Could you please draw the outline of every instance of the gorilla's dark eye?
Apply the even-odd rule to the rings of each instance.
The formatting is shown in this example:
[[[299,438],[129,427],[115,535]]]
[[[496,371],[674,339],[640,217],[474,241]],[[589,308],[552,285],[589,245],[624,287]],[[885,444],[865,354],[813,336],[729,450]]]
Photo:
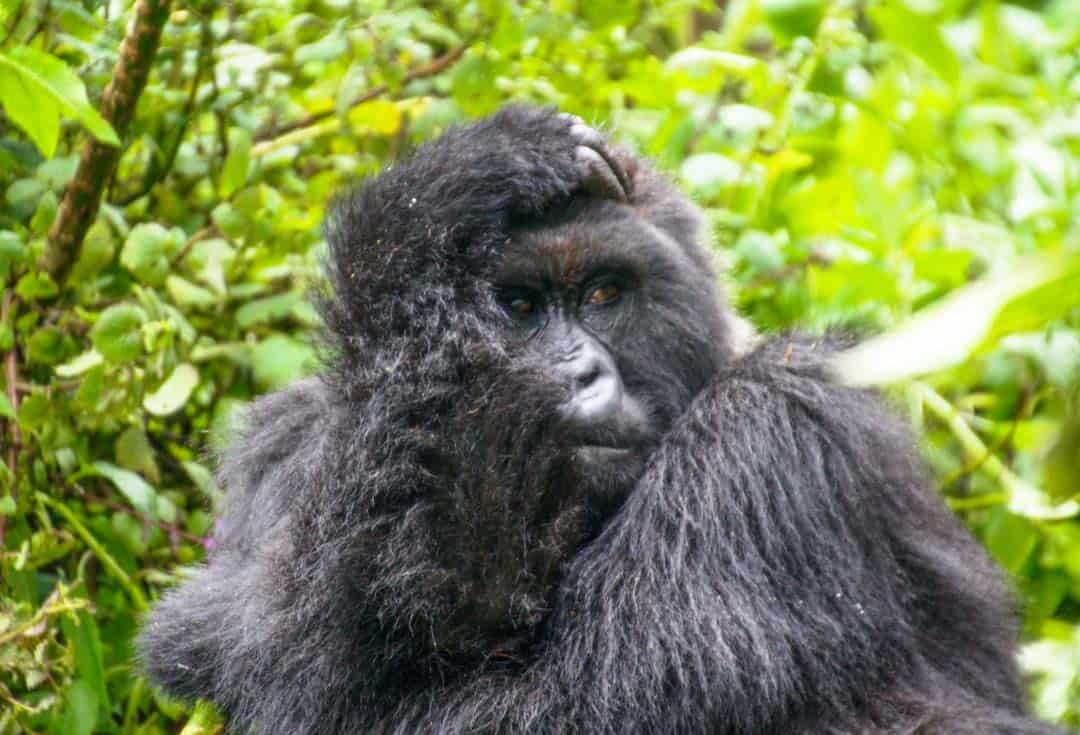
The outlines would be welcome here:
[[[542,304],[537,294],[529,290],[516,289],[501,291],[498,296],[498,300],[511,318],[523,322],[531,322],[537,318],[542,310]]]
[[[620,295],[620,290],[619,286],[613,283],[609,283],[597,287],[591,290],[586,297],[585,303],[589,305],[607,305],[615,303],[618,299]]]
[[[508,305],[511,311],[520,316],[531,316],[535,311],[536,307],[534,302],[528,299],[519,297],[511,300]]]

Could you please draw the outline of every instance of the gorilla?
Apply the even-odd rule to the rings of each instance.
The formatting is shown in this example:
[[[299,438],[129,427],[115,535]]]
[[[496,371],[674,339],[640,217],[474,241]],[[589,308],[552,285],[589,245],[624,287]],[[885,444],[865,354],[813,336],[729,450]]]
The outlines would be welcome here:
[[[549,110],[517,106],[448,133],[335,200],[326,223],[328,287],[319,299],[328,339],[323,373],[254,403],[219,471],[228,496],[208,564],[159,600],[138,641],[142,663],[151,679],[177,698],[215,702],[233,732],[246,734],[505,733],[788,735],[1046,735],[1054,730],[1026,716],[1015,660],[1016,613],[1004,577],[936,495],[909,434],[872,393],[829,382],[828,365],[836,340],[788,334],[741,347],[711,266],[695,207],[660,176],[578,120]]]

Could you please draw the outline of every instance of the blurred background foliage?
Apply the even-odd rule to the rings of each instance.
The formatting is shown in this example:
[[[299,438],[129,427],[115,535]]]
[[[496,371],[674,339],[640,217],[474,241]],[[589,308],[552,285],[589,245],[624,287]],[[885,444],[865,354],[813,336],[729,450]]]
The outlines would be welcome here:
[[[1080,4],[1077,0],[670,0],[519,1],[181,0],[173,4],[115,173],[104,180],[104,202],[69,273],[58,279],[38,264],[86,140],[118,141],[100,109],[132,7],[124,0],[0,0],[0,534],[0,733],[177,733],[188,716],[181,706],[163,700],[138,677],[130,655],[138,616],[184,565],[201,559],[218,495],[208,457],[238,406],[317,367],[310,337],[317,324],[303,293],[317,276],[323,204],[335,191],[451,125],[517,99],[552,104],[598,123],[669,171],[706,210],[734,303],[762,331],[847,325],[877,337],[840,367],[848,380],[883,385],[909,413],[946,498],[1015,579],[1026,606],[1022,660],[1039,714],[1080,731],[1080,389]]]

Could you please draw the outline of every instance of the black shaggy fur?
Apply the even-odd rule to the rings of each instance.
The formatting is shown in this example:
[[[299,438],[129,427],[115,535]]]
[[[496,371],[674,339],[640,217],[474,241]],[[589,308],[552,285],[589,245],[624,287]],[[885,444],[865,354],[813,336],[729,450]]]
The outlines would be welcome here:
[[[1000,573],[932,491],[908,434],[871,394],[831,384],[822,369],[831,347],[823,340],[784,336],[740,357],[730,348],[729,314],[716,291],[692,206],[657,176],[624,156],[633,180],[629,206],[583,199],[566,120],[548,111],[511,107],[476,125],[452,131],[336,202],[328,224],[330,294],[322,306],[334,350],[326,374],[256,402],[220,473],[230,497],[208,566],[160,600],[139,642],[151,678],[176,696],[215,701],[238,733],[306,735],[377,733],[522,733],[782,735],[1037,735],[1053,731],[1023,715],[1022,690],[1013,660],[1015,617]],[[489,279],[512,241],[542,225],[612,241],[596,247],[620,248],[619,232],[672,246],[650,266],[647,305],[618,367],[644,391],[663,434],[616,478],[587,477],[552,426],[566,388],[505,337]],[[587,500],[601,482],[625,482],[633,488],[601,527],[590,523]]]

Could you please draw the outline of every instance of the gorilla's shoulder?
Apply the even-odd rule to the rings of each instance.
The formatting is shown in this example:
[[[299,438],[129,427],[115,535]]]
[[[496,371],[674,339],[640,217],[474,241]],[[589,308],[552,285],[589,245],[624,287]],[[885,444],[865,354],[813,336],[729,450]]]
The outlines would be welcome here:
[[[837,332],[815,335],[799,332],[790,332],[764,338],[730,365],[726,372],[728,377],[762,378],[767,376],[778,377],[782,375],[795,376],[825,381],[830,379],[829,362],[837,353],[853,346],[857,342],[850,335]]]
[[[288,387],[257,399],[241,412],[232,430],[230,447],[218,459],[218,480],[227,493],[223,510],[230,528],[236,524],[236,519],[251,516],[267,517],[286,512],[288,503],[302,494],[312,481],[308,474],[322,455],[325,440],[342,408],[340,402],[331,400],[329,387],[322,377],[313,377],[296,382]]]
[[[241,412],[231,431],[232,444],[224,460],[226,465],[235,462],[245,462],[248,458],[268,462],[279,461],[295,453],[301,443],[298,439],[326,425],[335,410],[336,402],[330,400],[329,388],[321,377],[312,377],[297,382],[283,389],[257,399]]]

